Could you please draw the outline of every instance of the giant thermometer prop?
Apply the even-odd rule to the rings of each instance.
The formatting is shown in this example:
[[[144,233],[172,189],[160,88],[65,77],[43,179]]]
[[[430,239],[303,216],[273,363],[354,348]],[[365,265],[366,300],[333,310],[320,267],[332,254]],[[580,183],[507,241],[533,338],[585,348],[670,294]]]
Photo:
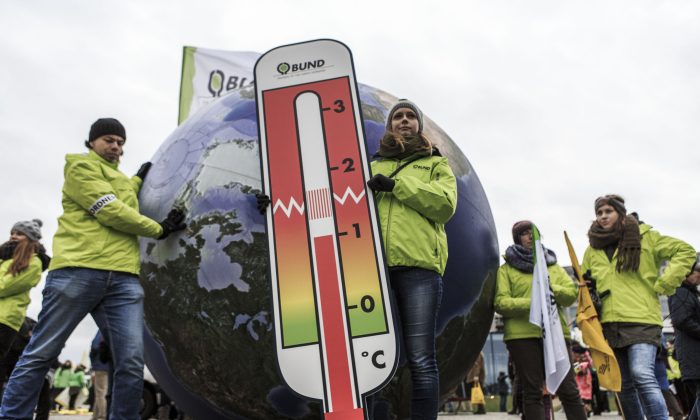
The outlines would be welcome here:
[[[325,419],[365,419],[363,397],[379,389],[390,380],[396,368],[397,350],[388,290],[388,284],[373,195],[365,184],[370,175],[351,53],[345,45],[333,40],[319,40],[276,48],[263,55],[255,65],[256,96],[264,192],[272,198],[267,218],[277,358],[282,377],[292,390],[305,397],[322,401]]]

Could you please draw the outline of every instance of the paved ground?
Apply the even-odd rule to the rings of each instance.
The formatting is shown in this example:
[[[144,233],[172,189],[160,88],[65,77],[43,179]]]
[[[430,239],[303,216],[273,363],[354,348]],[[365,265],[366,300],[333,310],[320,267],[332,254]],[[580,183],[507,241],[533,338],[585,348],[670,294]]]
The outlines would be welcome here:
[[[452,420],[450,419],[461,420],[465,419],[474,420],[520,420],[520,416],[511,415],[495,412],[497,413],[488,413],[485,415],[475,415],[470,413],[464,414],[465,413],[453,414],[439,414],[439,420]],[[606,413],[601,416],[593,416],[588,419],[594,420],[598,419],[603,420],[620,420],[623,418],[613,413]],[[562,411],[558,412],[555,412],[555,420],[562,420],[567,419]]]
[[[466,419],[473,420],[519,420],[519,416],[509,415],[505,413],[488,413],[485,415],[478,415],[459,413],[461,414],[440,414],[439,420],[462,420]],[[50,416],[50,419],[57,420],[85,420],[90,418],[90,414],[82,415],[60,415],[56,414]],[[589,418],[592,420],[616,420],[621,419],[621,417],[611,413],[607,413],[602,416],[593,416]],[[565,418],[563,412],[555,412],[555,420],[564,420]]]

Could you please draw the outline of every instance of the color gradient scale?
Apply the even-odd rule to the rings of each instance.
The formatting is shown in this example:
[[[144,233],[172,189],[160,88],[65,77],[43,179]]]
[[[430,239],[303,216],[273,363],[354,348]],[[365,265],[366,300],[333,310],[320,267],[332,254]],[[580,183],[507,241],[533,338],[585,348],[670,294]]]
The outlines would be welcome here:
[[[359,102],[350,51],[345,45],[333,40],[320,40],[276,48],[263,55],[256,64],[255,75],[264,191],[272,199],[267,217],[277,357],[280,372],[289,387],[302,396],[323,401],[325,419],[364,419],[363,397],[381,388],[393,375],[396,368],[397,350],[386,273],[373,196],[365,187],[369,174]]]

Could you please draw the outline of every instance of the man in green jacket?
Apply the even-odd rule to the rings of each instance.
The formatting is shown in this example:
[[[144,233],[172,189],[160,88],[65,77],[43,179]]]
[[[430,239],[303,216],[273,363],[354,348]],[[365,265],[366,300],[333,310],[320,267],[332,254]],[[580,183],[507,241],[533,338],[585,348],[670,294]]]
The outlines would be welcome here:
[[[101,118],[92,125],[86,145],[88,154],[67,154],[64,172],[65,181],[62,192],[63,213],[58,220],[58,228],[53,241],[54,258],[49,267],[40,316],[32,337],[9,380],[0,409],[0,419],[19,419],[32,418],[42,383],[51,361],[58,356],[66,341],[80,321],[90,313],[110,343],[114,364],[112,399],[110,419],[117,420],[138,418],[143,382],[143,290],[139,282],[140,258],[138,236],[162,239],[186,227],[182,210],[172,209],[166,219],[159,223],[140,214],[137,195],[150,167],[150,163],[143,164],[134,178],[128,179],[118,168],[126,138],[125,128],[117,119]]]

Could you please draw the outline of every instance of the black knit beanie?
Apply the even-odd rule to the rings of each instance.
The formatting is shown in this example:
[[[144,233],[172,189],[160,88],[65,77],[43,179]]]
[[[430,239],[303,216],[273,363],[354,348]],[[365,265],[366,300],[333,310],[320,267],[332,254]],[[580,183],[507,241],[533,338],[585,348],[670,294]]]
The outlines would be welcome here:
[[[419,124],[418,133],[421,133],[423,130],[423,115],[420,109],[412,102],[407,99],[400,99],[391,109],[388,114],[386,125],[386,130],[391,132],[391,123],[394,112],[400,108],[408,108],[412,110],[416,114]]]
[[[126,134],[124,126],[116,119],[112,118],[100,118],[92,124],[90,129],[88,143],[93,141],[101,136],[108,135],[116,135],[126,139]]]

